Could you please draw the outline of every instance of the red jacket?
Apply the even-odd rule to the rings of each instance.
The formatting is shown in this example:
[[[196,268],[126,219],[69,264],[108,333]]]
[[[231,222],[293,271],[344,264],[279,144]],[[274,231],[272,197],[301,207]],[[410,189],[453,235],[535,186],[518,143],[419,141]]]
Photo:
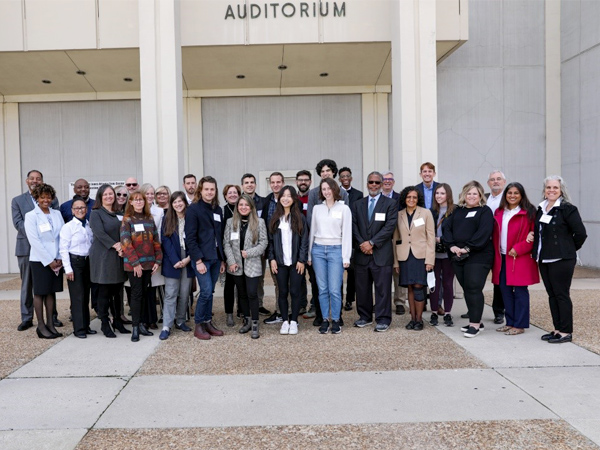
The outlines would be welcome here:
[[[534,221],[529,219],[525,210],[521,210],[514,216],[510,220],[508,226],[506,256],[506,284],[509,286],[528,286],[534,284],[539,283],[539,274],[536,261],[532,257],[532,253],[533,243],[526,243],[527,234],[534,229]],[[504,210],[498,208],[494,215],[494,220],[493,243],[495,251],[495,255],[492,273],[492,281],[495,285],[500,283],[501,260],[500,246],[500,237]],[[515,259],[507,253],[514,248],[518,255]]]

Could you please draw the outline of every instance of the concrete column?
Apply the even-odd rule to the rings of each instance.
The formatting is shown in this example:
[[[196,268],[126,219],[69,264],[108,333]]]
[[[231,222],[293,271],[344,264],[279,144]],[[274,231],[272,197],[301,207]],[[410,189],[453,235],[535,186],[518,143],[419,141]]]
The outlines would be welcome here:
[[[388,118],[387,93],[366,93],[362,95],[362,115],[363,147],[363,180],[355,180],[354,185],[362,187],[361,190],[365,189],[366,177],[370,172],[387,170],[390,163],[388,137]]]
[[[420,181],[418,174],[420,164],[425,161],[429,161],[437,165],[438,154],[437,145],[437,82],[436,47],[436,0],[392,0],[391,28],[392,32],[392,102],[394,110],[392,115],[393,147],[394,157],[392,171],[396,174],[397,185],[404,186]]]
[[[154,185],[165,184],[173,188],[180,186],[183,173],[183,131],[182,80],[180,31],[180,0],[139,0],[140,65],[141,87],[142,149],[142,163],[143,173],[140,181],[153,183]]]
[[[202,102],[201,98],[188,98],[186,102],[187,106],[186,119],[187,117],[187,158],[186,173],[191,173],[195,175],[198,180],[204,176],[203,157],[202,113]]]
[[[559,0],[545,0],[545,56],[546,63],[545,68],[546,90],[546,176],[562,173],[561,134],[561,37],[560,16],[561,6]]]

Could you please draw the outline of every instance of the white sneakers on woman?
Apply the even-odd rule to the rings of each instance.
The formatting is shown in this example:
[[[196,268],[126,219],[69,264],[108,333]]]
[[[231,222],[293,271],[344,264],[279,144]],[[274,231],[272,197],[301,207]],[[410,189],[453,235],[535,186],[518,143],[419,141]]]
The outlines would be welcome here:
[[[281,326],[280,333],[282,335],[297,335],[298,333],[298,323],[295,321],[287,322],[289,321],[284,321]]]

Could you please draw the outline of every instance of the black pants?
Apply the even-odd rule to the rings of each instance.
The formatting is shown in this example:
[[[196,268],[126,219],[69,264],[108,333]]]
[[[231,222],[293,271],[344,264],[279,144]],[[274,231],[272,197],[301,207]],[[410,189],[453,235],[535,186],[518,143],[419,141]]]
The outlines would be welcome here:
[[[504,300],[503,299],[502,292],[499,285],[494,285],[493,292],[493,297],[492,308],[495,316],[498,315],[503,315],[505,312]]]
[[[356,303],[357,311],[361,319],[371,322],[373,315],[373,311],[375,311],[375,319],[378,324],[383,324],[390,325],[392,313],[391,289],[393,268],[390,266],[377,266],[371,256],[368,265],[355,265],[354,268],[356,284]],[[372,288],[374,284],[375,290],[375,309],[373,306],[373,299]]]
[[[123,283],[117,283],[115,284],[99,284],[98,299],[98,318],[101,320],[108,320],[109,307],[112,312],[113,318],[119,320],[121,315],[121,291],[123,287]]]
[[[248,277],[244,275],[239,276],[233,276],[234,281],[238,292],[238,302],[242,312],[245,317],[250,317],[254,320],[259,320],[259,309],[258,288],[260,277]]]
[[[305,282],[304,277],[305,276],[298,273],[295,265],[290,266],[278,265],[276,277],[279,288],[279,294],[278,303],[280,312],[284,321],[298,321],[298,316],[300,308],[301,287],[301,283]],[[291,318],[288,314],[288,294],[291,294],[292,306]]]
[[[89,258],[75,255],[70,255],[70,259],[74,280],[67,282],[70,296],[70,306],[74,332],[78,334],[86,332],[89,326],[90,320],[90,313],[89,309],[90,297],[90,271]]]
[[[231,273],[226,273],[224,289],[223,293],[224,297],[224,306],[226,314],[233,314],[234,305],[235,299],[235,286],[234,275],[230,274]]]
[[[347,273],[346,299],[346,303],[353,303],[356,299],[355,276],[355,267],[353,263],[346,269]]]
[[[458,281],[463,288],[465,300],[467,305],[470,323],[480,323],[482,317],[484,306],[484,298],[483,289],[488,275],[491,268],[491,264],[473,263],[453,263],[453,267]]]
[[[576,263],[576,259],[564,259],[551,263],[539,263],[539,270],[546,290],[549,297],[549,304],[553,321],[554,329],[562,333],[573,333],[573,306],[570,297],[570,288]]]
[[[133,272],[128,272],[128,275],[131,287],[131,292],[130,305],[132,317],[132,326],[139,326],[141,318],[147,316],[147,294],[150,287],[152,270],[142,270],[142,277],[136,277]],[[155,304],[153,309],[156,309]]]
[[[315,274],[314,269],[312,265],[308,265],[309,280],[311,285],[311,292],[312,294],[311,305],[315,307],[316,319],[322,321],[323,318],[320,306],[319,297],[319,292]]]
[[[139,317],[141,322],[147,324],[156,324],[158,320],[157,310],[156,305],[157,295],[160,296],[161,294],[164,299],[164,286],[151,286],[151,278],[150,282],[146,291],[144,295],[144,304],[141,310],[143,314]],[[160,289],[163,291],[159,293]]]

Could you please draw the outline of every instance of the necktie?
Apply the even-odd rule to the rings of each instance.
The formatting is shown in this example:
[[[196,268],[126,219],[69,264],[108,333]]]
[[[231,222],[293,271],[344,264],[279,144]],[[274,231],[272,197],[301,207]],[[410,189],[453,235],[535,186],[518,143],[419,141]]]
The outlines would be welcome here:
[[[370,201],[368,209],[368,218],[370,222],[372,218],[375,205],[375,198],[371,198]]]

